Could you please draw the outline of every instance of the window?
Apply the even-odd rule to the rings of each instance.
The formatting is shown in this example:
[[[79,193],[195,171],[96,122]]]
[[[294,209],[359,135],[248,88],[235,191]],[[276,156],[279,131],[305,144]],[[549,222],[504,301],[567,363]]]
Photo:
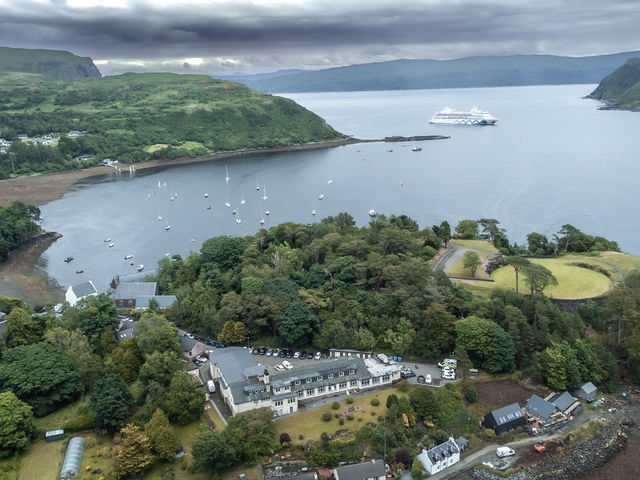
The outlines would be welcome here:
[[[350,369],[349,372],[350,375],[355,373],[355,370],[354,369]]]
[[[339,388],[341,389],[345,389],[347,386],[347,382],[342,382],[339,384]]]
[[[275,402],[275,406],[281,406],[283,405],[283,401],[282,400],[278,400],[276,401]]]
[[[279,393],[281,389],[280,388],[276,388],[274,389],[275,393]]]
[[[380,377],[374,377],[372,380],[372,384],[376,384],[380,383]]]
[[[390,379],[390,375],[384,375],[382,378],[382,379],[384,382],[388,382]]]
[[[357,387],[358,383],[357,380],[353,380],[351,381],[350,382],[350,386],[353,387]]]
[[[307,378],[306,381],[306,383],[311,383],[312,379],[311,378]]]
[[[370,380],[368,379],[363,379],[361,382],[361,384],[364,388],[364,386],[368,386],[370,382]]]
[[[344,376],[344,372],[340,371],[342,372],[339,372],[339,376]]]
[[[334,378],[334,374],[328,374],[328,377],[329,379]]]
[[[316,389],[308,389],[307,392],[307,396],[311,396],[314,395],[314,390]]]
[[[303,397],[304,395],[304,390],[300,390],[300,392],[299,390],[297,394],[298,396],[299,397]]]
[[[320,394],[324,392],[325,391],[325,387],[318,387],[318,393]]]
[[[288,401],[289,404],[295,403],[297,401],[296,398],[289,398]]]
[[[316,379],[318,381],[320,381],[324,378],[322,376],[318,376]]]
[[[298,379],[296,382],[295,380],[295,385],[300,385],[301,383],[300,379],[299,381]]]

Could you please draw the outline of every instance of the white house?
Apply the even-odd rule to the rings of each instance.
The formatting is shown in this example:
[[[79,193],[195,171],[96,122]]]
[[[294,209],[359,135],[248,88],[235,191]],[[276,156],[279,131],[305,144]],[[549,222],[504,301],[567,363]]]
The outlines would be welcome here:
[[[439,445],[433,447],[428,450],[423,449],[423,451],[416,457],[422,464],[425,470],[431,475],[439,472],[447,468],[456,463],[460,460],[460,449],[458,445],[451,436],[447,441]]]
[[[82,299],[91,296],[97,296],[98,292],[91,280],[77,285],[69,286],[65,294],[65,300],[72,306]]]

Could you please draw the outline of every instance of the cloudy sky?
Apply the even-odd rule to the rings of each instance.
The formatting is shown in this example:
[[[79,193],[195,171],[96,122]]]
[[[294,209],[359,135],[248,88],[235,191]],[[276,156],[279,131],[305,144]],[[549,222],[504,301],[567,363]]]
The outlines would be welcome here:
[[[640,2],[635,0],[424,0],[34,0],[0,0],[0,46],[61,49],[92,58],[105,75],[128,71],[165,71],[221,74],[267,72],[292,68],[313,69],[406,58],[446,59],[477,55],[542,54],[581,56],[640,50]]]

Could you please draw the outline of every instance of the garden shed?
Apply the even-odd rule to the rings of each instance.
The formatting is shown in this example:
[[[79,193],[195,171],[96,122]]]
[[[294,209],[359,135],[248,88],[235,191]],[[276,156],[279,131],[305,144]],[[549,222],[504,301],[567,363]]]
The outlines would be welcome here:
[[[592,399],[596,396],[597,390],[593,383],[587,382],[580,387],[580,389],[573,393],[578,397],[584,400],[588,401]]]
[[[525,426],[526,422],[524,414],[518,403],[514,403],[493,411],[484,417],[483,426],[488,429],[493,429],[497,435]]]
[[[69,443],[61,471],[60,478],[63,479],[77,478],[80,470],[85,444],[85,439],[81,437],[73,437]]]

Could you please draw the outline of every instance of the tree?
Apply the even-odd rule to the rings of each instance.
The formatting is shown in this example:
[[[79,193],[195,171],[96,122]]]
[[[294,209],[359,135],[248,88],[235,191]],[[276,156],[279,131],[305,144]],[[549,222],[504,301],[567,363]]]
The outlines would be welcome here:
[[[233,445],[230,441],[229,434],[225,432],[207,431],[196,438],[192,446],[192,452],[194,459],[194,465],[197,470],[206,470],[215,473],[219,473],[227,469],[236,464],[237,454]]]
[[[438,226],[433,226],[433,230],[437,237],[441,239],[445,247],[447,247],[448,243],[452,236],[451,233],[451,228],[448,222],[445,220]]]
[[[144,430],[150,441],[153,453],[159,458],[165,461],[172,461],[175,457],[175,451],[179,448],[179,444],[173,428],[169,423],[168,416],[160,409],[156,409],[150,421],[145,425]]]
[[[355,335],[355,342],[358,349],[368,351],[373,349],[377,342],[374,334],[368,329],[363,327],[364,328],[359,328]]]
[[[437,418],[439,406],[434,393],[427,389],[421,388],[412,391],[409,395],[410,402],[416,414],[420,416],[424,420],[428,419],[433,420]]]
[[[154,352],[150,355],[146,355],[145,363],[140,367],[139,378],[144,386],[148,386],[151,382],[155,382],[163,386],[169,386],[174,374],[181,366],[182,360],[175,352]]]
[[[522,268],[522,271],[525,277],[525,283],[529,286],[530,292],[530,298],[533,300],[536,294],[541,293],[546,287],[551,286],[558,285],[558,282],[556,278],[549,269],[539,264],[533,263]]]
[[[175,372],[172,379],[163,404],[163,409],[166,413],[171,421],[181,425],[185,425],[198,418],[202,415],[205,401],[204,393],[201,386],[185,371],[180,370]]]
[[[487,219],[483,218],[478,221],[478,226],[482,229],[480,236],[482,238],[487,239],[493,244],[495,244],[496,239],[499,233],[503,233],[505,231],[497,226],[501,223],[495,219]]]
[[[474,250],[469,250],[465,252],[463,259],[463,267],[469,269],[472,277],[475,277],[475,273],[482,263],[480,257]]]
[[[109,362],[114,365],[119,374],[126,382],[130,383],[136,380],[141,366],[144,360],[143,353],[139,348],[135,338],[131,338],[124,341],[117,346],[112,352],[109,358]]]
[[[69,360],[50,344],[42,342],[29,345],[14,347],[5,353],[3,361],[0,365],[0,390],[13,391],[19,399],[33,406],[35,416],[44,416],[63,404],[75,398],[81,391],[81,384],[79,376],[74,370]]]
[[[218,336],[218,340],[223,343],[234,344],[241,344],[246,342],[249,336],[249,330],[243,322],[239,321],[235,322],[229,321],[225,323],[221,332]]]
[[[288,433],[284,432],[282,433],[281,433],[279,438],[279,442],[281,445],[285,443],[291,443],[291,439]]]
[[[278,331],[284,342],[288,345],[293,345],[303,343],[313,331],[313,329],[317,322],[317,319],[313,312],[307,304],[299,300],[291,304],[287,310],[280,316],[278,324]]]
[[[131,423],[121,430],[122,442],[120,446],[115,448],[114,459],[114,473],[119,478],[126,478],[138,475],[144,471],[152,465],[154,458],[151,452],[151,443],[149,438],[142,432],[138,426]]]
[[[475,366],[479,367],[491,374],[507,372],[513,372],[515,368],[515,348],[511,337],[497,324],[492,321],[472,316],[456,321],[457,345],[461,345],[466,351]]]
[[[522,269],[531,265],[531,262],[527,259],[523,257],[519,256],[508,256],[504,258],[505,264],[510,265],[514,269],[516,282],[516,293],[519,293],[519,273]]]
[[[129,407],[133,406],[134,400],[124,380],[116,373],[109,373],[96,382],[93,393],[91,397],[91,408],[94,414],[94,421],[96,428],[109,431],[113,433],[124,426],[129,416]]]
[[[155,352],[174,352],[180,356],[182,353],[180,338],[177,328],[163,316],[155,313],[144,313],[140,319],[136,322],[135,333],[135,340],[142,351],[146,354],[151,354]]]
[[[67,328],[72,329],[79,328],[87,337],[92,345],[97,346],[101,339],[101,335],[107,330],[114,333],[119,324],[119,321],[113,298],[101,293],[100,295],[87,297],[79,301],[76,305],[65,310],[63,314],[63,320]]]
[[[528,248],[532,255],[540,256],[544,255],[548,255],[552,254],[554,250],[554,246],[550,244],[546,236],[537,232],[533,232],[527,235]]]
[[[259,457],[270,454],[275,432],[273,421],[274,412],[269,408],[261,408],[234,416],[230,419],[225,432],[229,434],[230,441],[232,442],[239,462],[252,463],[256,461]]]
[[[7,326],[7,346],[12,347],[32,344],[41,341],[43,327],[35,322],[30,314],[22,308],[15,308],[6,316]]]
[[[462,239],[473,239],[477,238],[478,234],[478,222],[473,220],[461,220],[455,228],[455,237]]]
[[[247,246],[247,242],[244,238],[236,237],[220,236],[205,241],[201,249],[201,253],[202,259],[205,264],[214,264],[223,272],[228,270],[239,264],[241,260],[241,256]]]
[[[0,458],[11,456],[14,452],[27,449],[35,431],[34,420],[31,406],[23,402],[12,392],[0,393]]]
[[[350,335],[343,321],[339,318],[332,317],[325,320],[322,324],[319,332],[315,337],[315,344],[319,349],[340,348],[345,348],[349,343]]]

